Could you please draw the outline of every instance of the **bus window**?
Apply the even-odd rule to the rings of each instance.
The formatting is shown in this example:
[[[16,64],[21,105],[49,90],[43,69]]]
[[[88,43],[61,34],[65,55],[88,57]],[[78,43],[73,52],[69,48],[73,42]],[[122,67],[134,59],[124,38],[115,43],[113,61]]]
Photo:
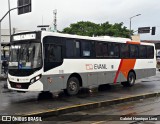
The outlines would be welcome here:
[[[139,57],[142,58],[147,58],[147,53],[146,46],[139,46]]]
[[[147,58],[151,58],[150,59],[154,58],[154,47],[152,46],[147,46]]]
[[[66,56],[67,58],[71,58],[75,57],[75,41],[74,43],[73,39],[69,39],[67,40],[66,41]]]
[[[119,45],[114,43],[109,43],[108,45],[109,57],[112,57],[114,58],[117,57],[115,58],[119,57]]]
[[[81,43],[82,55],[84,57],[90,57],[91,55],[91,51],[92,49],[91,45],[92,47],[91,42],[85,41]]]
[[[96,57],[103,57],[103,44],[101,43],[96,43]]]
[[[79,58],[80,56],[80,45],[79,41],[72,39],[67,39],[66,42],[66,57],[69,58]]]
[[[62,53],[61,50],[62,52],[61,48],[62,49],[60,45],[50,44],[45,44],[45,60],[48,62],[61,62],[62,60]]]
[[[137,58],[138,56],[138,46],[136,45],[130,45],[130,58]]]
[[[104,57],[108,57],[108,45],[107,44],[103,44],[103,55]]]
[[[120,53],[119,50],[119,44],[114,44],[114,56],[118,58]]]
[[[124,58],[129,58],[129,45],[127,44],[121,44],[121,57]]]

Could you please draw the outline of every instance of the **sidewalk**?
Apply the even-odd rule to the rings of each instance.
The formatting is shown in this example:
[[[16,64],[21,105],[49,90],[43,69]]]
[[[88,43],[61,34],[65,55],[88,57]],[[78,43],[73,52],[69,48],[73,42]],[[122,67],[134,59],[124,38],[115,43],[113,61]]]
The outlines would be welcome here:
[[[4,81],[7,80],[7,75],[2,73],[1,73],[0,77],[0,81]]]

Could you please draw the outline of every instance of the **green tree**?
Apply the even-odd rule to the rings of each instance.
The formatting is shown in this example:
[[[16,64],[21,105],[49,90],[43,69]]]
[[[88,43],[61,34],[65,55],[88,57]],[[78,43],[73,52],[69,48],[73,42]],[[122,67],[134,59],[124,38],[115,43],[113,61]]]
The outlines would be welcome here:
[[[124,37],[129,38],[129,29],[128,31],[127,27],[123,26],[123,25],[122,21],[121,23],[109,24],[109,22],[106,22],[101,24],[97,24],[92,22],[86,21],[87,22],[81,21],[80,22],[74,23],[70,25],[70,26],[63,29],[62,33],[75,34],[85,36],[103,36],[105,35],[119,37]]]
[[[97,29],[98,31],[99,26],[96,24],[88,21],[86,22],[80,21],[82,22],[78,22],[70,25],[71,26],[64,29],[63,30],[62,32],[65,33],[74,34],[86,36],[93,36],[96,31]]]

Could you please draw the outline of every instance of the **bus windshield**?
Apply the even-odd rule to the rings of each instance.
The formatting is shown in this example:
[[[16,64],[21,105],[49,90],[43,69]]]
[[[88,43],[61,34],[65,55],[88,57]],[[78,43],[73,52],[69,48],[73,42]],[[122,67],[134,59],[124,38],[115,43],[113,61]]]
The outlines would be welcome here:
[[[10,51],[9,68],[10,69],[33,69],[37,68],[42,67],[42,59],[41,44],[39,43],[30,43],[26,42],[28,43],[19,44],[21,43],[11,44]]]

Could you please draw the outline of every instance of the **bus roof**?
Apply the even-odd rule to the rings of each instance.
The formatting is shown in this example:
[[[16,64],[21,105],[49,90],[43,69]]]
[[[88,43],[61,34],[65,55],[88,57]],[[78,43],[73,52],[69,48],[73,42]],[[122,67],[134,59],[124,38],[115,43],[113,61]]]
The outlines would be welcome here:
[[[48,36],[48,35],[60,37],[72,38],[79,39],[93,40],[104,41],[118,42],[122,42],[131,41],[131,39],[127,38],[116,37],[106,36],[98,36],[94,37],[86,36],[75,35],[71,34],[67,34],[55,32],[52,32],[42,31],[42,36]]]
[[[55,32],[42,31],[42,36],[44,36],[44,37],[49,35],[52,36],[62,37],[69,38],[82,39],[89,40],[104,41],[112,42],[125,43],[129,42],[131,44],[137,44],[139,42],[139,44],[144,45],[142,44],[146,45],[150,45],[154,46],[154,44],[152,43],[146,43],[137,41],[132,41],[131,39],[127,38],[118,37],[106,36],[99,36],[95,37],[85,36],[75,35],[71,34],[67,34]]]
[[[133,44],[138,44],[137,43],[137,41],[132,41],[131,39],[127,38],[118,37],[106,36],[99,36],[93,37],[87,36],[83,36],[71,34],[67,34],[55,32],[45,31],[23,31],[25,32],[20,32],[13,35],[24,34],[37,32],[41,32],[41,36],[43,37],[48,36],[54,36],[59,37],[70,38],[81,39],[88,40],[103,41],[114,42],[125,43],[129,42],[131,44],[132,44],[131,42],[133,42]],[[139,44],[151,45],[155,45],[153,43],[149,43],[139,42]]]

